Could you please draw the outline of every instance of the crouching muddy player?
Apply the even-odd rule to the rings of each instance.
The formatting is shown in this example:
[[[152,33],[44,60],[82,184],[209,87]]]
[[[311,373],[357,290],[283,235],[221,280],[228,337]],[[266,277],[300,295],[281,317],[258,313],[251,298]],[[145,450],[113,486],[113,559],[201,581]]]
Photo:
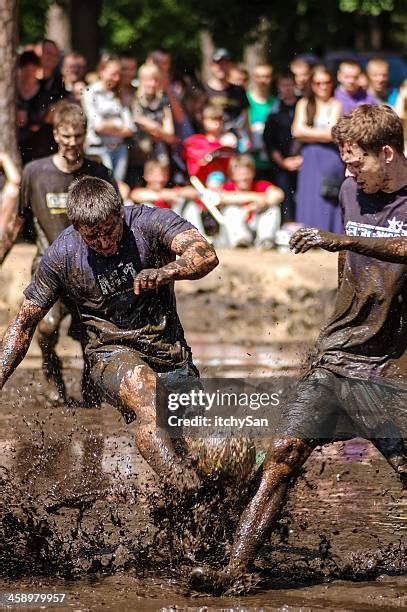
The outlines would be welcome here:
[[[224,571],[216,572],[209,568],[196,568],[191,575],[195,588],[223,590],[243,573],[248,563],[252,561],[275,525],[287,493],[300,473],[301,468],[316,446],[332,442],[338,435],[342,421],[349,436],[360,436],[371,441],[407,486],[407,454],[404,440],[407,436],[407,161],[404,155],[403,127],[400,120],[390,107],[363,105],[340,119],[333,129],[333,135],[350,175],[342,185],[340,198],[346,235],[336,235],[313,228],[300,229],[291,239],[291,248],[299,254],[315,246],[331,251],[339,251],[339,280],[336,304],[333,315],[321,333],[307,372],[299,382],[292,398],[282,410],[280,426],[266,456],[258,490],[242,515],[236,532],[228,566]]]
[[[4,337],[0,357],[0,390],[26,354],[37,324],[60,297],[74,305],[85,328],[87,337],[86,355],[89,361],[91,379],[106,398],[120,409],[128,422],[135,420],[135,439],[140,453],[163,479],[181,491],[197,487],[199,479],[193,468],[184,464],[174,450],[168,433],[156,423],[156,397],[166,388],[194,380],[198,375],[177,314],[174,287],[174,280],[202,278],[218,264],[215,251],[193,226],[171,211],[139,205],[124,208],[114,187],[103,179],[87,176],[76,180],[68,190],[67,213],[72,225],[61,233],[45,252],[29,286],[24,291],[25,298],[19,312],[9,326]]]

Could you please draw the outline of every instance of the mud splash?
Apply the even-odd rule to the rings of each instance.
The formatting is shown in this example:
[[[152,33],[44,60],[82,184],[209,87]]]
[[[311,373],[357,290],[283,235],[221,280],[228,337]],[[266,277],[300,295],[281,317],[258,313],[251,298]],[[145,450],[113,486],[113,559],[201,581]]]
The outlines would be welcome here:
[[[192,565],[207,563],[219,568],[225,563],[234,529],[248,492],[234,486],[227,500],[224,485],[205,487],[189,500],[177,500],[170,490],[163,491],[155,476],[137,452],[131,430],[113,409],[85,410],[52,407],[44,400],[41,376],[33,372],[21,370],[15,374],[2,397],[1,421],[0,518],[0,586],[2,590],[30,589],[29,584],[40,584],[54,590],[62,587],[72,595],[74,601],[99,608],[90,592],[103,593],[107,603],[118,602],[120,589],[129,591],[129,609],[153,609],[148,602],[152,597],[156,605],[192,603],[188,577]],[[267,597],[295,603],[314,588],[314,608],[322,603],[322,591],[333,581],[372,581],[385,574],[394,578],[382,578],[384,602],[402,603],[403,588],[386,586],[386,580],[402,586],[407,572],[406,539],[407,505],[396,476],[371,446],[359,439],[323,448],[313,456],[294,491],[278,529],[264,548],[249,574],[228,593],[229,599],[199,597],[195,600],[215,605],[253,591],[257,594],[245,597],[244,604],[262,606],[270,601]],[[72,393],[78,393],[78,372],[72,371]],[[138,608],[130,598],[141,598]]]

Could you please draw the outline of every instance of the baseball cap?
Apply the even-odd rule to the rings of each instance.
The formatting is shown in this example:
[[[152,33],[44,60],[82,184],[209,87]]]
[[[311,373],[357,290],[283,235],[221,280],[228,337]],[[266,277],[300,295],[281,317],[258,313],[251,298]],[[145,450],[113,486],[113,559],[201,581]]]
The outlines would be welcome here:
[[[212,61],[215,62],[219,62],[223,60],[231,61],[232,57],[230,53],[227,49],[223,48],[218,48],[214,53],[212,57]]]

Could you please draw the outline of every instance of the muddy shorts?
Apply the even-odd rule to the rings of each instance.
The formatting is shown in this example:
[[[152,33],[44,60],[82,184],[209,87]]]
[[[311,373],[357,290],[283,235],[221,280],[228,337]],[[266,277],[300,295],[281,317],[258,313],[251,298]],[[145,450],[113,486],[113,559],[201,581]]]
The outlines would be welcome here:
[[[294,396],[282,412],[278,429],[279,434],[305,439],[311,445],[323,444],[340,438],[339,432],[345,432],[347,437],[360,437],[377,442],[376,446],[392,444],[407,437],[407,391],[365,380],[340,377],[323,368],[315,368],[307,377],[298,383]]]
[[[119,409],[126,422],[130,423],[136,419],[135,412],[121,401],[119,394],[121,382],[127,373],[139,366],[149,365],[138,351],[127,347],[117,347],[117,349],[104,352],[93,353],[90,358],[91,370],[90,375],[93,382],[106,400]],[[199,372],[191,361],[173,370],[165,372],[155,372],[158,379],[168,393],[173,392],[179,393],[188,391],[199,386]]]

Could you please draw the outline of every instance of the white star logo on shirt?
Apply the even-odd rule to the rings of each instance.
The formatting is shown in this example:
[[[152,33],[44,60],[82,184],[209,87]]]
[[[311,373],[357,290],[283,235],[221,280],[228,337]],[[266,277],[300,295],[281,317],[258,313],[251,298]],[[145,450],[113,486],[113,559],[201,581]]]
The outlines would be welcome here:
[[[401,232],[403,228],[403,221],[399,221],[394,217],[390,220],[388,220],[389,230],[397,232]]]

